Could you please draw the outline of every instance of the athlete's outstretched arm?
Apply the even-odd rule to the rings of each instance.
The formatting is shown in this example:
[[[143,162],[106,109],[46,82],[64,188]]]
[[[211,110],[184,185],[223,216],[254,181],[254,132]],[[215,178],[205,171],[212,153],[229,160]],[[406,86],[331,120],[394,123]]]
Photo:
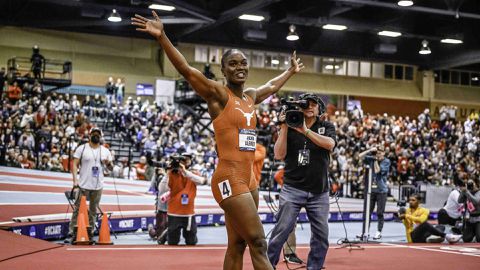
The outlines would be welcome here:
[[[265,84],[256,89],[249,89],[244,92],[255,98],[255,104],[259,104],[268,97],[273,94],[279,91],[281,88],[287,81],[290,77],[304,69],[304,64],[299,60],[301,59],[296,57],[296,52],[294,51],[291,57],[291,64],[288,69],[278,76],[272,79]]]
[[[190,66],[183,55],[175,48],[164,32],[163,24],[155,11],[151,11],[154,17],[153,21],[137,14],[131,18],[132,25],[138,26],[135,30],[148,33],[157,39],[160,45],[164,50],[167,56],[180,74],[191,84],[193,88],[200,96],[206,100],[208,100],[217,94],[216,87],[217,82],[208,79],[198,70]]]

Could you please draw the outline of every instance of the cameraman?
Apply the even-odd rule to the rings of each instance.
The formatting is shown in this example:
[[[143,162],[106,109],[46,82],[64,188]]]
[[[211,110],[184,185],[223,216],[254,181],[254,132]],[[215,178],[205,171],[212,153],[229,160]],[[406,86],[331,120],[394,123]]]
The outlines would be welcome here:
[[[477,242],[480,242],[480,192],[478,182],[473,180],[468,180],[466,186],[461,187],[461,193],[458,199],[458,203],[463,203],[467,206],[465,208],[469,216],[468,221],[464,221],[465,223],[463,234],[463,242],[469,242],[473,241],[474,236]]]
[[[272,232],[268,248],[268,257],[273,266],[277,265],[282,247],[295,227],[296,220],[302,207],[306,209],[308,217],[311,223],[311,231],[310,252],[308,256],[307,269],[322,269],[329,246],[328,239],[329,193],[328,180],[327,176],[331,152],[336,144],[335,128],[332,123],[320,120],[325,111],[325,106],[319,97],[313,94],[302,94],[300,100],[308,101],[308,107],[300,108],[303,115],[303,126],[292,128],[282,123],[278,138],[275,144],[274,151],[276,159],[285,160],[285,167],[284,184],[280,194],[280,202],[279,211],[276,217],[277,222]],[[278,119],[282,122],[286,119],[286,115],[283,111]]]
[[[457,222],[461,220],[462,214],[464,210],[463,204],[458,202],[461,192],[457,189],[453,189],[450,193],[444,206],[438,212],[438,224],[445,225],[455,226]]]
[[[170,192],[170,198],[168,201],[168,208],[167,212],[168,225],[167,240],[169,245],[178,245],[180,238],[180,234],[182,230],[186,245],[194,245],[198,242],[197,235],[197,228],[194,216],[194,203],[197,189],[197,185],[202,185],[207,182],[206,178],[199,176],[199,172],[194,173],[188,170],[191,164],[192,154],[183,154],[182,156],[174,155],[171,158],[171,162],[167,171],[167,175],[162,179],[162,183],[166,183]]]

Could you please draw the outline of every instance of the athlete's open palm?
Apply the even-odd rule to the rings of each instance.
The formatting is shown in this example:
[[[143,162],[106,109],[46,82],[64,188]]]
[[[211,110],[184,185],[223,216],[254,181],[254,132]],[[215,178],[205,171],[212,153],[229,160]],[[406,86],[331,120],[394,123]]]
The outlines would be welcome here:
[[[300,58],[297,58],[296,53],[296,51],[294,51],[291,56],[291,64],[290,69],[293,69],[295,73],[296,73],[305,68],[304,64],[302,63]]]
[[[154,18],[153,20],[148,19],[140,15],[136,14],[134,15],[136,16],[131,18],[132,24],[133,25],[137,26],[136,31],[146,32],[157,38],[158,37],[162,35],[164,29],[163,24],[158,16],[155,11],[152,11]]]

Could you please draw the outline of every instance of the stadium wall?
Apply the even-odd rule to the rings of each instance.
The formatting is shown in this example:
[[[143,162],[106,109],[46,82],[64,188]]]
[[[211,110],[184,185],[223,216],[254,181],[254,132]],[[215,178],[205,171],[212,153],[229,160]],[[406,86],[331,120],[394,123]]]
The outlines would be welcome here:
[[[154,83],[157,78],[177,79],[181,77],[153,39],[142,39],[78,33],[15,27],[1,27],[0,32],[0,66],[6,65],[8,59],[14,56],[30,57],[32,45],[40,45],[42,55],[49,59],[69,60],[73,62],[73,83],[86,85],[103,86],[109,76],[124,78],[126,85],[127,95],[135,94],[135,83]],[[302,73],[294,77],[284,86],[283,90],[294,91],[307,91],[325,94],[354,96],[364,100],[366,112],[375,113],[381,109],[389,113],[409,114],[415,112],[430,102],[464,104],[471,106],[480,106],[480,90],[475,88],[447,85],[435,84],[432,72],[418,72],[414,81],[404,81],[318,74],[313,72],[314,57],[310,55],[299,55],[307,68]],[[270,69],[251,68],[248,85],[254,87],[261,85],[279,74],[282,70]],[[204,64],[194,62],[195,45],[182,43],[177,47],[194,67],[203,70]],[[219,64],[212,64],[212,70],[218,78],[222,78]]]

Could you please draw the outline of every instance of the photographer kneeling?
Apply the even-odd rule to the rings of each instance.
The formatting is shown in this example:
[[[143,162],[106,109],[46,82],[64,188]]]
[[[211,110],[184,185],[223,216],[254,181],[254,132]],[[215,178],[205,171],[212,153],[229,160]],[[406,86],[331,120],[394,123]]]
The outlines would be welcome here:
[[[442,231],[432,225],[428,223],[428,219],[430,211],[427,209],[420,206],[420,202],[421,198],[417,193],[409,197],[409,209],[400,208],[399,213],[399,217],[402,221],[405,227],[406,231],[406,235],[408,243],[427,243],[427,237],[429,242],[442,242],[445,238],[450,243],[454,243],[460,241],[461,235],[446,234]]]
[[[180,235],[182,230],[187,245],[195,245],[197,242],[197,228],[194,216],[194,203],[198,184],[203,185],[208,181],[203,177],[199,176],[199,172],[195,173],[188,170],[191,163],[192,155],[188,154],[183,154],[182,156],[174,155],[171,158],[170,165],[167,170],[167,175],[162,179],[162,183],[166,183],[170,192],[170,198],[168,201],[168,212],[167,210],[168,219],[167,240],[169,245],[178,245],[180,239]]]
[[[469,215],[464,221],[465,223],[463,234],[463,242],[472,242],[475,236],[477,242],[480,242],[480,192],[478,182],[472,180],[468,180],[466,186],[461,187],[461,193],[458,199],[458,203],[465,203],[466,205],[465,209]]]

